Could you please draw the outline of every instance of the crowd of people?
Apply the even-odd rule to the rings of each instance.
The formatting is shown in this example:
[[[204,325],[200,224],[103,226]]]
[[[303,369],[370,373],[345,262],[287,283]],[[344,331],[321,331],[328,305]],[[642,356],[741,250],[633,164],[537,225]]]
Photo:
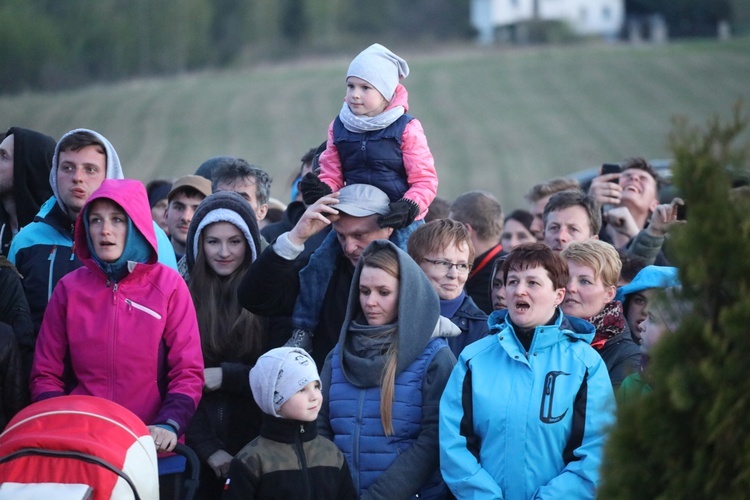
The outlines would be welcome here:
[[[148,183],[127,179],[113,144],[94,130],[73,129],[57,141],[44,134],[18,127],[9,128],[0,146],[0,428],[28,403],[73,393],[95,396],[119,403],[146,423],[160,457],[184,441],[202,461],[198,498],[595,498],[605,442],[618,400],[636,400],[649,390],[648,353],[661,336],[676,329],[684,306],[673,298],[679,284],[676,269],[669,266],[668,231],[677,224],[681,199],[660,203],[660,175],[642,157],[623,161],[620,172],[597,175],[585,193],[574,180],[556,178],[529,188],[526,206],[505,214],[495,195],[472,190],[451,200],[437,197],[438,175],[422,124],[408,113],[408,93],[400,81],[410,73],[406,61],[377,43],[355,56],[347,71],[345,100],[322,145],[305,152],[295,176],[289,205],[273,203],[268,173],[242,159],[226,156],[207,159],[191,175]]]

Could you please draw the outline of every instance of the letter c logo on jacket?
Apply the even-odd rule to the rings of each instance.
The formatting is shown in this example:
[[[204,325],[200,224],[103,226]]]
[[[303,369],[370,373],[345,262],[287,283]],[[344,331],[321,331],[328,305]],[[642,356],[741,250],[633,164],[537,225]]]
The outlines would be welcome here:
[[[565,416],[569,408],[565,410],[562,414],[555,416],[553,414],[553,403],[556,383],[559,376],[567,376],[571,374],[560,371],[551,371],[546,374],[545,379],[544,388],[541,400],[540,411],[540,420],[546,424],[553,424],[562,420]]]

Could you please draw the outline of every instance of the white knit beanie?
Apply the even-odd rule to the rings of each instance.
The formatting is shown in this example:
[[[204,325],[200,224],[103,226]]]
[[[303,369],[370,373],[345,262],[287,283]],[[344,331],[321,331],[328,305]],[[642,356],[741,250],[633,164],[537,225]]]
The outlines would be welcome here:
[[[249,378],[254,399],[263,412],[279,418],[278,410],[294,394],[311,382],[320,380],[315,362],[305,350],[299,348],[281,347],[270,350],[260,357],[250,372]]]
[[[376,43],[361,52],[351,63],[347,72],[347,78],[351,76],[363,79],[377,89],[386,100],[390,102],[394,94],[399,81],[408,76],[409,68],[405,60],[395,54],[385,47]]]

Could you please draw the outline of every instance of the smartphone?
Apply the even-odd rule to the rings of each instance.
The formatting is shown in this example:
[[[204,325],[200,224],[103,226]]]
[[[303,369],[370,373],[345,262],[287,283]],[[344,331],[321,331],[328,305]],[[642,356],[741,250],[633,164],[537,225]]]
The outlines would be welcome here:
[[[687,205],[683,203],[682,205],[677,205],[677,212],[676,216],[677,220],[682,221],[686,220]]]
[[[612,164],[606,163],[602,165],[601,171],[601,175],[604,175],[617,173],[621,173],[621,168],[619,164]],[[619,183],[618,179],[614,179],[609,182]]]

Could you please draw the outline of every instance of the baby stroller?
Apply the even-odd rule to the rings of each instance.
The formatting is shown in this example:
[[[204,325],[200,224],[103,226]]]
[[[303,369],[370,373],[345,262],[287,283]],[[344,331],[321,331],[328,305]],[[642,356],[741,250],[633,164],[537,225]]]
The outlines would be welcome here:
[[[147,428],[140,419],[124,407],[104,399],[87,396],[63,396],[42,401],[27,407],[14,417],[0,436],[0,499],[50,498],[61,499],[125,499],[148,500],[159,498],[159,478],[155,446]],[[195,456],[191,450],[181,447],[181,452]]]

